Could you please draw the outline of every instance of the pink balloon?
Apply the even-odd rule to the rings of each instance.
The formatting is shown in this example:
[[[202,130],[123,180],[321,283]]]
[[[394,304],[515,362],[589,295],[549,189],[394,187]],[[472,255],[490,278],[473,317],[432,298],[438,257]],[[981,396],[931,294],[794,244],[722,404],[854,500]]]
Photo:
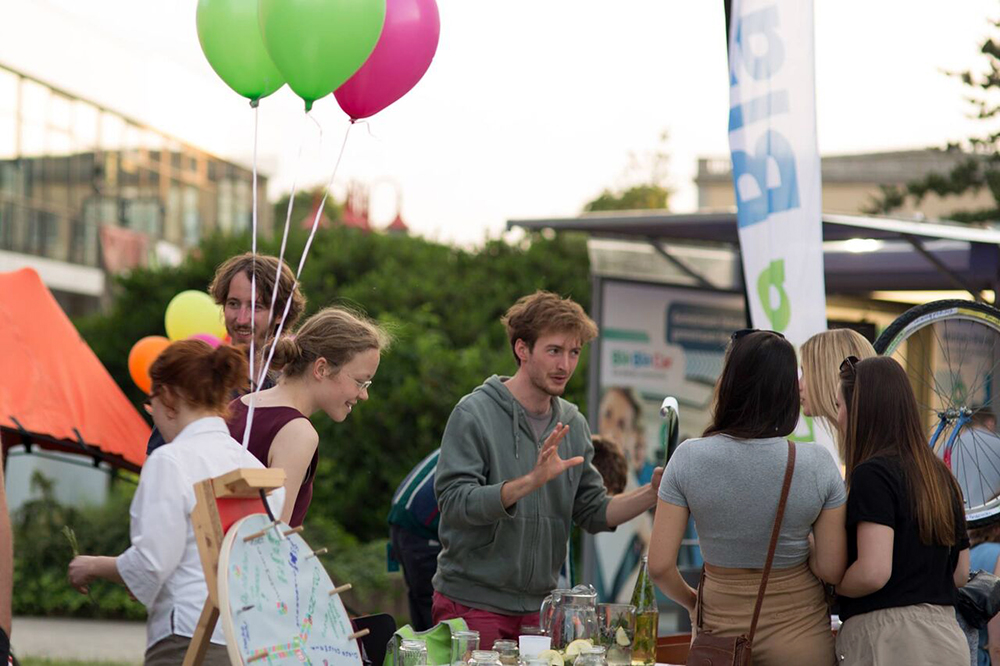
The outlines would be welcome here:
[[[213,335],[205,333],[200,333],[192,335],[187,339],[200,340],[209,344],[214,348],[216,348],[222,344],[222,341],[217,337]]]
[[[384,27],[374,50],[362,67],[334,93],[341,108],[354,120],[370,117],[399,99],[415,86],[429,68],[438,44],[440,31],[439,13],[435,0],[387,0]]]

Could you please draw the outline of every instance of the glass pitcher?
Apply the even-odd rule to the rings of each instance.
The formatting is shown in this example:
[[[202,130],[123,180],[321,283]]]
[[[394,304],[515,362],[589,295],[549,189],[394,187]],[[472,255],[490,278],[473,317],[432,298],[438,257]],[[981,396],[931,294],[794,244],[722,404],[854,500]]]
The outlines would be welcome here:
[[[575,639],[595,639],[598,634],[598,627],[596,607],[597,592],[591,585],[579,585],[570,590],[564,589],[556,589],[543,601],[540,611],[540,619],[542,627],[551,638],[551,648],[557,650],[563,650]]]

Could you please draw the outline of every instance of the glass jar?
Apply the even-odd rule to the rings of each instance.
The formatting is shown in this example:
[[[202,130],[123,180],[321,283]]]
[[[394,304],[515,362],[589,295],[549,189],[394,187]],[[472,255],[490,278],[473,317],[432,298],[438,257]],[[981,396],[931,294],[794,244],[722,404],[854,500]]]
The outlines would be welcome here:
[[[468,666],[502,666],[497,652],[491,650],[487,651],[477,650],[472,653],[472,657],[468,661]]]
[[[519,666],[550,666],[550,662],[548,659],[537,656],[530,656],[532,657],[523,658],[519,660]]]
[[[606,648],[606,658],[609,665],[614,666],[630,666],[632,661],[632,644],[635,640],[636,622],[636,608],[630,604],[603,604],[598,604],[598,621],[600,632],[600,644]]]
[[[608,662],[606,658],[606,649],[602,646],[585,647],[579,654],[574,662],[574,666],[608,666]]]
[[[497,652],[501,663],[505,666],[517,666],[519,655],[519,647],[517,641],[510,639],[497,639],[493,645],[493,651]]]
[[[451,657],[450,662],[453,666],[459,664],[467,664],[472,656],[473,652],[478,651],[480,646],[480,636],[478,631],[470,630],[452,632],[451,643]]]
[[[397,666],[428,666],[428,655],[426,645],[423,640],[411,639],[404,639],[400,642],[398,659],[396,661]]]

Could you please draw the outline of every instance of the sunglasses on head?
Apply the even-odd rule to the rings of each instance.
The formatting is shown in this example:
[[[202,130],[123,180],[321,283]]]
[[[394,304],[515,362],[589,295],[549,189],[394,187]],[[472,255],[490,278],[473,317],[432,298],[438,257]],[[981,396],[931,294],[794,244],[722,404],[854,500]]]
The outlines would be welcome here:
[[[844,359],[840,366],[840,373],[848,372],[855,373],[857,364],[861,361],[855,356],[851,355]]]
[[[733,332],[731,336],[731,342],[734,343],[750,334],[758,332],[770,333],[784,339],[784,335],[779,332],[771,330],[764,330],[752,328],[747,328],[745,329],[741,329]]]

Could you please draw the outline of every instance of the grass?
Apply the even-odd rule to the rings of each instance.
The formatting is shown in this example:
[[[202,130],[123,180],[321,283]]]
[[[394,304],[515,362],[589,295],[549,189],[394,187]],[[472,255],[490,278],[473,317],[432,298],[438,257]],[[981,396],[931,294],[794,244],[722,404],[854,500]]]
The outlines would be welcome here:
[[[76,660],[52,659],[46,658],[27,657],[17,659],[22,666],[133,666],[124,662],[100,661]]]

